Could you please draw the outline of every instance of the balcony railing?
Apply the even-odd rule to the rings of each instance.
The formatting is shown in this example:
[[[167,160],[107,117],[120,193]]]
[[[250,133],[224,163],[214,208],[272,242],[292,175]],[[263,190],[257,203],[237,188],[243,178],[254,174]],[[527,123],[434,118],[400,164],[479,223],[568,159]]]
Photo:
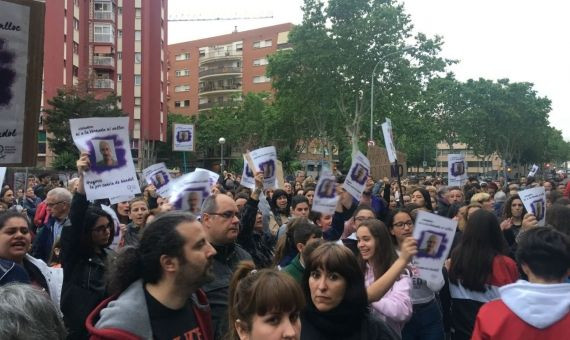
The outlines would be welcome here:
[[[224,50],[226,51],[214,51],[206,53],[205,54],[200,56],[200,61],[203,62],[211,59],[226,58],[241,58],[243,54],[242,51],[228,50]]]
[[[95,20],[110,20],[114,21],[115,17],[113,12],[107,11],[94,11],[94,15],[93,16]]]
[[[218,102],[211,102],[203,103],[199,104],[199,110],[208,109],[209,109],[216,106],[220,107],[229,106],[235,106],[237,102],[233,100],[224,100],[226,101]]]
[[[99,89],[114,89],[114,83],[112,79],[95,79],[93,85],[94,88]]]
[[[217,68],[213,68],[205,70],[203,70],[199,72],[199,76],[202,77],[210,75],[220,74],[241,73],[243,68],[239,67],[219,67]]]
[[[114,66],[114,58],[112,57],[108,57],[94,56],[93,59],[93,65],[110,66]]]
[[[200,93],[216,91],[233,90],[241,90],[241,83],[239,84],[235,84],[220,86],[211,85],[207,85],[200,87],[199,92]]]
[[[114,39],[113,34],[107,33],[94,33],[94,42],[101,43],[113,43],[114,41]]]

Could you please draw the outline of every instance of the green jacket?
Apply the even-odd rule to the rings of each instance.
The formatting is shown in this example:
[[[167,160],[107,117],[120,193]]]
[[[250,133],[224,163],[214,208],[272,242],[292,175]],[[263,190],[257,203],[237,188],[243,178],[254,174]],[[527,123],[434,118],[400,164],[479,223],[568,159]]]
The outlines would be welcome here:
[[[296,254],[298,255],[293,259],[291,263],[283,268],[282,271],[289,274],[290,275],[300,284],[302,284],[302,281],[304,273],[304,268],[301,264],[300,259],[300,254]]]

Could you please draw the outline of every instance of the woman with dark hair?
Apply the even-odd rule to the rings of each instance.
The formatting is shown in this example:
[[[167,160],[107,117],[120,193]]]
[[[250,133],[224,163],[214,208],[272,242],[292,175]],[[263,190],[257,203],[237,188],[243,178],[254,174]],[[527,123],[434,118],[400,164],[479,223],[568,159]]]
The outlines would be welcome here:
[[[415,189],[414,189],[411,195],[411,203],[416,204],[419,208],[420,209],[427,210],[433,213],[433,209],[431,201],[431,197],[429,193],[426,189],[422,188],[417,188]]]
[[[570,207],[562,204],[554,203],[550,208],[546,210],[546,224],[563,233],[570,236]]]
[[[271,210],[271,214],[269,224],[269,228],[272,234],[275,236],[280,227],[287,222],[290,216],[290,197],[284,190],[278,189],[273,192],[273,194],[270,202]]]
[[[402,339],[407,340],[424,339],[429,340],[444,339],[444,334],[442,312],[439,307],[436,298],[436,293],[440,291],[445,283],[443,275],[436,281],[426,281],[418,277],[418,271],[415,265],[414,261],[411,262],[412,281],[411,298],[413,306],[413,313],[411,318],[402,330]],[[395,244],[399,249],[404,243],[407,237],[411,237],[414,229],[414,222],[409,212],[403,209],[397,209],[389,217],[387,222],[389,231],[394,238]]]
[[[460,243],[452,253],[449,266],[450,291],[452,299],[452,317],[454,332],[451,338],[455,340],[470,339],[478,310],[486,302],[499,298],[498,287],[515,282],[519,276],[515,261],[506,256],[507,245],[500,229],[498,221],[494,214],[483,209],[479,209],[470,216]]]
[[[503,220],[500,224],[500,227],[507,242],[510,251],[509,255],[513,258],[517,247],[516,240],[517,236],[521,230],[524,216],[526,215],[527,211],[519,195],[515,193],[515,195],[510,196],[504,205],[503,210]]]
[[[357,230],[358,248],[360,252],[359,261],[361,268],[365,275],[365,280],[367,287],[375,281],[387,272],[390,267],[396,262],[398,255],[395,249],[389,232],[384,223],[378,220],[369,220],[361,223]],[[383,320],[395,331],[400,334],[405,323],[410,317],[412,313],[412,304],[410,294],[412,287],[412,282],[408,272],[404,271],[385,294],[382,298],[377,301],[372,302],[372,310],[379,318]]]
[[[114,223],[112,217],[99,207],[90,205],[85,196],[84,179],[83,174],[90,169],[89,154],[84,152],[77,162],[77,168],[80,175],[78,188],[71,203],[70,216],[71,226],[63,229],[61,235],[61,249],[60,258],[64,274],[61,302],[61,309],[64,316],[64,321],[69,331],[69,337],[73,339],[86,339],[88,335],[85,325],[85,321],[90,312],[108,295],[104,278],[107,268],[107,262],[116,255],[109,247],[114,237]]]
[[[120,224],[128,225],[131,221],[129,217],[130,208],[129,203],[129,201],[123,201],[112,205],[111,207],[115,212],[119,221]]]
[[[315,340],[325,339],[329,340],[376,339],[398,339],[397,334],[382,321],[372,314],[369,309],[367,293],[363,274],[353,253],[347,248],[335,243],[327,242],[313,251],[307,260],[302,287],[308,304],[301,314],[302,329],[300,339]]]
[[[234,272],[229,289],[230,298],[228,311],[229,333],[225,339],[230,340],[245,340],[300,339],[301,333],[301,323],[299,315],[305,304],[303,293],[298,284],[288,275],[273,269],[255,270],[254,262],[242,261]]]

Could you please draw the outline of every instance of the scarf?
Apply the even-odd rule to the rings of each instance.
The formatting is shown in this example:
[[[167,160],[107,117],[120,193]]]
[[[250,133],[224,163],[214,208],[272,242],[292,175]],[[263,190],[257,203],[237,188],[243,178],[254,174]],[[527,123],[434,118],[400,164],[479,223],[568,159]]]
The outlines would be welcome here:
[[[307,322],[314,326],[320,333],[324,334],[331,339],[341,339],[361,331],[361,324],[367,313],[367,306],[358,306],[353,303],[343,300],[338,306],[327,312],[322,312],[317,309],[311,301],[308,302],[303,314]]]

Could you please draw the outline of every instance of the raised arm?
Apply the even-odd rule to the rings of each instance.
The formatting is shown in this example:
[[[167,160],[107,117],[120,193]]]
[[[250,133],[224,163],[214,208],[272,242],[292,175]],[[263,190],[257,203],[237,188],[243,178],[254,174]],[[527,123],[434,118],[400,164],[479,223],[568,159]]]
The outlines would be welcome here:
[[[240,221],[240,229],[237,241],[244,249],[249,250],[253,249],[253,240],[252,236],[256,219],[257,212],[259,203],[259,196],[261,192],[263,185],[263,173],[257,172],[255,175],[256,189],[252,191],[250,196],[243,209],[242,214]]]

